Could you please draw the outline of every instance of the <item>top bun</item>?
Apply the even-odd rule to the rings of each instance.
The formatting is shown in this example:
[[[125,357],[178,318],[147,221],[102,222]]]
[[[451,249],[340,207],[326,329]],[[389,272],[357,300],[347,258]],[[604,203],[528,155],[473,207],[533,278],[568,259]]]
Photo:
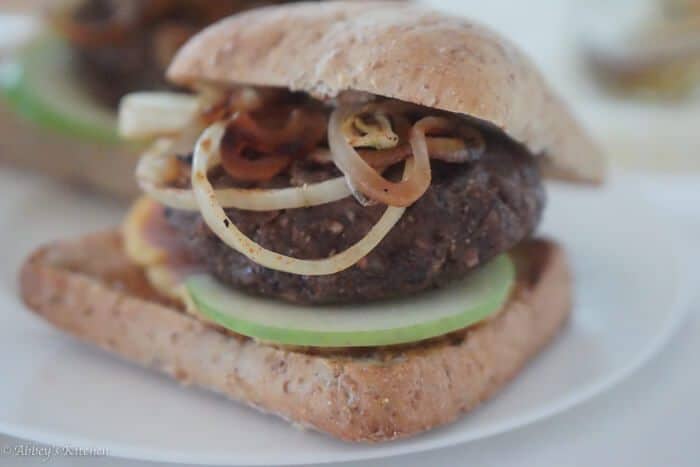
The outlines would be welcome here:
[[[361,91],[473,117],[488,122],[504,131],[511,138],[525,145],[534,155],[545,155],[543,166],[547,174],[573,181],[597,183],[603,180],[606,165],[600,151],[548,86],[531,61],[511,43],[490,30],[463,18],[447,16],[410,3],[339,1],[295,3],[251,10],[220,21],[194,37],[181,49],[168,70],[168,77],[177,84],[189,86],[204,81],[281,87],[308,92],[317,97],[334,97],[344,91]]]

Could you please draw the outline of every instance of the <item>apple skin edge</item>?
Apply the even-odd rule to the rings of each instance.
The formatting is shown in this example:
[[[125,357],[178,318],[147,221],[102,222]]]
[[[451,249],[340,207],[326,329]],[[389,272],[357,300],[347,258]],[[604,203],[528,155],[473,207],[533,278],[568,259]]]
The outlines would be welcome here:
[[[472,274],[461,283],[433,292],[429,303],[416,304],[422,311],[413,315],[430,318],[417,320],[408,317],[414,300],[403,299],[402,311],[391,309],[396,302],[391,300],[352,307],[337,306],[321,307],[291,305],[283,302],[273,302],[265,298],[256,298],[228,288],[207,275],[197,275],[186,280],[185,284],[195,310],[207,319],[234,332],[266,342],[285,345],[323,347],[368,347],[411,343],[447,334],[477,323],[498,312],[509,296],[515,281],[515,268],[508,255],[502,255]],[[448,312],[430,314],[425,312],[427,307]],[[323,315],[329,312],[342,319],[329,320]],[[286,324],[281,324],[278,313],[284,313]]]
[[[103,145],[119,145],[123,143],[116,130],[116,116],[110,109],[106,109],[87,95],[70,71],[70,56],[66,46],[60,40],[50,36],[43,36],[27,44],[18,54],[14,60],[0,63],[0,103],[9,107],[23,118],[48,131],[59,133],[70,138]],[[80,95],[80,99],[75,99],[75,94]]]

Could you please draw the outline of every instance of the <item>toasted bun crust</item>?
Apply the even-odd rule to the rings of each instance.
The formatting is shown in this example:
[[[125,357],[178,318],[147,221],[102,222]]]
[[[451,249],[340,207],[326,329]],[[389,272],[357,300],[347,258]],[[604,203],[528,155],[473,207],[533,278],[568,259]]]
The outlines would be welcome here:
[[[162,371],[184,383],[198,384],[254,407],[345,440],[356,441],[383,441],[409,436],[453,421],[490,397],[553,337],[567,317],[570,307],[570,277],[563,251],[550,242],[533,241],[523,247],[519,262],[519,284],[500,314],[488,321],[451,336],[410,347],[380,349],[356,359],[351,351],[321,355],[277,348],[219,330],[183,312],[159,298],[147,284],[141,269],[126,259],[118,233],[108,232],[69,242],[57,243],[41,248],[28,259],[21,271],[21,293],[27,305],[59,328],[133,362]]]
[[[263,8],[233,16],[210,27],[191,40],[177,55],[168,72],[169,78],[178,84],[189,85],[201,81],[277,86],[305,91],[317,96],[332,97],[346,90],[362,91],[474,117],[497,126],[513,139],[526,145],[533,154],[546,154],[545,170],[555,176],[575,181],[602,182],[606,166],[600,151],[549,88],[532,63],[513,44],[486,28],[468,20],[440,14],[415,5],[386,2],[311,2]]]
[[[47,131],[21,118],[16,112],[0,103],[0,162],[43,173],[73,183],[86,186],[111,195],[127,199],[135,197],[139,192],[134,176],[138,155],[134,149],[116,145],[100,145],[74,139]]]

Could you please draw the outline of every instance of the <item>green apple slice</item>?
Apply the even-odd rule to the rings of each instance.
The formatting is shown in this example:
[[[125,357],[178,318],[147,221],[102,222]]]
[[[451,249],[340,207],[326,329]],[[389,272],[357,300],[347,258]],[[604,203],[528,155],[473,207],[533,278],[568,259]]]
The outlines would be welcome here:
[[[507,299],[515,279],[515,269],[510,257],[502,255],[470,275],[467,279],[447,287],[405,298],[357,305],[329,306],[300,306],[247,295],[221,284],[209,275],[193,275],[185,281],[186,288],[195,308],[206,318],[237,333],[267,342],[296,346],[337,347],[379,346],[415,342],[461,329],[483,320],[498,311]]]
[[[117,126],[116,114],[111,109],[96,102],[81,83],[75,78],[71,65],[71,54],[66,45],[56,38],[45,37],[35,41],[27,46],[15,61],[0,63],[0,98],[8,103],[10,107],[25,118],[44,128],[75,138],[101,143],[118,144],[120,140],[116,130]]]

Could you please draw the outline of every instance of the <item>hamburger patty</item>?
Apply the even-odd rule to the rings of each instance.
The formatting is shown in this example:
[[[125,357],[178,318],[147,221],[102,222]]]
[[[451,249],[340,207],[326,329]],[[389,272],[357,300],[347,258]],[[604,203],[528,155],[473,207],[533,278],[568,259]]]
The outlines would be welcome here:
[[[531,234],[539,222],[545,199],[537,165],[525,149],[500,137],[489,136],[485,154],[477,161],[465,164],[449,164],[432,161],[433,178],[430,188],[415,204],[408,208],[399,222],[371,253],[351,268],[329,276],[302,276],[266,269],[227,246],[210,231],[198,213],[168,210],[168,220],[187,241],[192,253],[221,281],[235,288],[296,303],[308,304],[360,302],[406,295],[442,285],[465,276],[476,267],[512,247]],[[351,197],[337,202],[309,208],[268,212],[248,212],[229,208],[226,213],[243,232],[268,249],[301,259],[320,259],[342,251],[361,239],[378,220],[386,207],[379,205],[364,208]],[[308,172],[298,167],[291,183],[300,185],[300,171],[308,178],[327,178],[331,173]]]

